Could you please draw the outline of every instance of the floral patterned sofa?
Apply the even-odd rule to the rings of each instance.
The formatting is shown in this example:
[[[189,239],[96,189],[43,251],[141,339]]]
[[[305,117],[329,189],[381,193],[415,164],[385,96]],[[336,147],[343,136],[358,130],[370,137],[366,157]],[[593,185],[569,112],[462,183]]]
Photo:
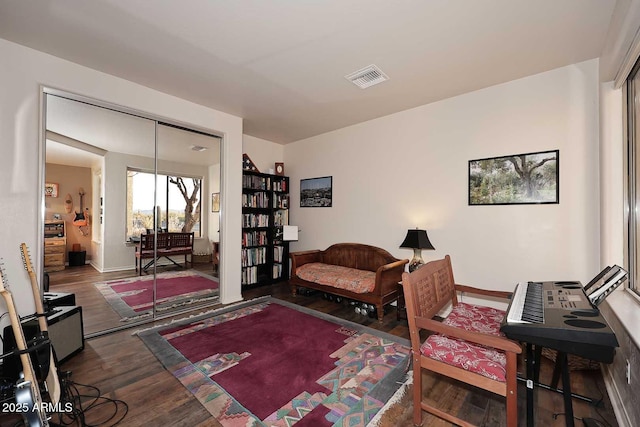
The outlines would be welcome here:
[[[399,260],[385,250],[374,246],[356,243],[339,243],[331,246],[325,250],[312,250],[300,252],[291,252],[290,257],[292,262],[291,277],[289,281],[293,295],[297,294],[298,286],[340,296],[376,306],[378,319],[382,321],[384,313],[383,306],[398,299],[398,285],[408,259]]]

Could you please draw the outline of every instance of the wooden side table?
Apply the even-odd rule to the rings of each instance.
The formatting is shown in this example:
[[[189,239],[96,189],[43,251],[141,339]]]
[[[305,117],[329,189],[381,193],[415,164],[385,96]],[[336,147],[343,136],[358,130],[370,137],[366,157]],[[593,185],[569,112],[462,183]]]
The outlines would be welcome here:
[[[407,320],[407,316],[406,307],[402,282],[398,282],[398,288],[397,311],[397,320]]]

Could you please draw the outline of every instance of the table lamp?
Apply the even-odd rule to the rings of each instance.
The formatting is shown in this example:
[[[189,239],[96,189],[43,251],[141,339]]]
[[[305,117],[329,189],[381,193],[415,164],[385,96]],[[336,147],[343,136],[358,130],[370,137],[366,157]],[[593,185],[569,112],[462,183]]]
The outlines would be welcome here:
[[[403,248],[409,248],[413,249],[414,253],[413,259],[409,262],[409,272],[412,272],[421,266],[424,262],[421,255],[421,249],[429,249],[433,250],[435,249],[429,240],[426,230],[415,228],[417,229],[409,229],[405,238],[400,247]]]

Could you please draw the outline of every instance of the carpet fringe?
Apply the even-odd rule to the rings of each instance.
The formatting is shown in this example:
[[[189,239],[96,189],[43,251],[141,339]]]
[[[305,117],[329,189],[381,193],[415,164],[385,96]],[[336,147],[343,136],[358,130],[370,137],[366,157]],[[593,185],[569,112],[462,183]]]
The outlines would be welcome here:
[[[186,317],[172,319],[168,322],[152,326],[148,328],[135,330],[130,334],[133,336],[141,333],[171,326],[177,323],[191,320],[191,321],[195,320],[199,317],[207,317],[212,314],[224,312],[245,305],[251,305],[261,301],[262,300],[266,300],[270,298],[270,296],[262,296],[264,297],[259,297],[249,300],[245,300],[202,312],[196,314],[192,314]]]
[[[393,395],[378,412],[374,417],[367,425],[366,427],[378,427],[383,416],[386,411],[393,405],[399,402],[405,395],[407,391],[409,385],[413,384],[413,375],[410,369],[405,376],[406,379],[398,389]]]

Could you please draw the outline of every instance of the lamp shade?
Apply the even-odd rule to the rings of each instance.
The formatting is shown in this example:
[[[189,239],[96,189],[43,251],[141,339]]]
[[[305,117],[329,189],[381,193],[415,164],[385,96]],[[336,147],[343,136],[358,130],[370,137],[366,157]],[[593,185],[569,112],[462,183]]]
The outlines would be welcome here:
[[[418,229],[409,229],[404,240],[400,246],[401,248],[424,249],[435,249],[428,237],[426,230]]]
[[[297,241],[298,239],[298,226],[287,225],[283,225],[283,240],[286,241]]]

